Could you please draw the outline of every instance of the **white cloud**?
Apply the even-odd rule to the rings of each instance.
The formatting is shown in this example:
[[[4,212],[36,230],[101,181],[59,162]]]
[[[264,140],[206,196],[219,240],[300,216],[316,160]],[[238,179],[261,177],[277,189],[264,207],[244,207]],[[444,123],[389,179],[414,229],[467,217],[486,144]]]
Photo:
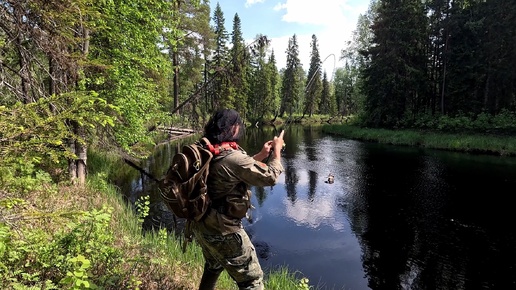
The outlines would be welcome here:
[[[311,47],[310,47],[312,34],[315,34],[318,40],[319,52],[323,68],[327,73],[329,79],[333,78],[333,70],[343,65],[339,62],[340,56],[340,52],[344,48],[347,41],[351,40],[352,32],[356,26],[359,14],[366,12],[368,4],[366,3],[354,7],[348,4],[348,1],[342,0],[323,0],[316,4],[311,0],[286,0],[285,2],[277,4],[274,8],[275,11],[285,12],[282,16],[282,21],[293,23],[297,23],[307,27],[313,26],[312,30],[304,29],[302,33],[296,33],[299,47],[299,57],[306,71],[309,67]],[[272,39],[272,43],[276,56],[278,68],[284,68],[286,61],[286,57],[285,52],[288,44],[288,40],[295,32],[289,35]]]
[[[287,7],[287,5],[285,4],[279,3],[275,5],[273,9],[275,11],[279,11],[283,9],[286,9]]]
[[[245,7],[249,7],[257,3],[261,3],[265,1],[266,0],[246,0]]]
[[[344,11],[350,8],[346,5],[346,1],[338,0],[324,0],[323,3],[316,3],[312,0],[287,0],[285,3],[281,4],[281,8],[287,12],[283,16],[282,20],[288,22],[292,22],[304,24],[322,25],[326,26],[339,25],[344,18]]]
[[[284,199],[283,204],[285,208],[284,212],[286,216],[298,224],[307,227],[316,229],[324,225],[330,226],[337,231],[343,231],[346,227],[344,220],[339,220],[335,218],[339,215],[336,214],[335,201],[329,197],[324,197],[320,198],[318,197],[316,202],[312,202],[300,199],[296,200],[296,203],[292,204],[289,199]],[[317,207],[313,205],[317,203]]]

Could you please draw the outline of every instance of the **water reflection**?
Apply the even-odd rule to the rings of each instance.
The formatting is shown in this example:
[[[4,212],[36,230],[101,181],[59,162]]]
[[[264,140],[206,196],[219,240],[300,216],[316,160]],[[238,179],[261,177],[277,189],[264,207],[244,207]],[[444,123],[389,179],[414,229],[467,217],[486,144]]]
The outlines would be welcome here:
[[[490,156],[478,156],[360,142],[322,134],[318,128],[312,127],[291,126],[285,135],[286,146],[283,163],[286,170],[275,187],[253,187],[253,205],[252,220],[244,224],[256,247],[263,266],[266,270],[285,265],[298,271],[321,289],[477,289],[516,289],[516,242],[516,229],[511,225],[516,216],[512,204],[512,194],[516,185],[516,159]],[[154,190],[154,183],[144,176],[133,174],[128,188],[123,189],[132,202],[141,194],[151,194],[151,220],[172,229],[171,217]],[[279,131],[274,128],[248,129],[242,144],[251,154],[259,151],[264,142]],[[157,175],[164,174],[168,161],[179,148],[177,144],[162,147],[147,163],[149,170]],[[336,176],[333,185],[325,182],[329,172]]]

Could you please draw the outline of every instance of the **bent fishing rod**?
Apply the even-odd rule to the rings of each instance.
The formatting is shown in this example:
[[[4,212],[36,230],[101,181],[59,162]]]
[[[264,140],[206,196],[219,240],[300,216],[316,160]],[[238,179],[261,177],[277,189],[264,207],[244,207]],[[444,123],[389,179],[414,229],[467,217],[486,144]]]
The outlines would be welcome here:
[[[188,103],[194,100],[200,96],[202,91],[210,84],[214,81],[219,73],[223,71],[227,71],[227,67],[232,63],[228,61],[223,67],[216,70],[214,75],[208,80],[200,87],[190,96],[186,100],[181,103],[168,114],[172,115],[175,113]],[[252,53],[255,53],[256,49],[259,49],[269,44],[270,40],[264,34],[252,42],[245,47],[240,53],[246,52],[246,49],[250,48]],[[126,163],[154,181],[159,182],[163,181],[158,179],[154,176],[146,171],[141,167],[126,158],[123,159]]]
[[[218,68],[215,72],[213,76],[208,80],[200,87],[189,97],[170,112],[169,114],[172,115],[182,108],[184,106],[190,102],[201,96],[201,92],[206,89],[206,87],[214,81],[219,73],[223,71],[228,71],[227,67],[232,63],[228,61],[222,68]],[[256,50],[262,48],[270,43],[270,40],[264,35],[262,35],[254,41],[249,44],[241,51],[238,53],[244,53],[249,47],[254,55]]]

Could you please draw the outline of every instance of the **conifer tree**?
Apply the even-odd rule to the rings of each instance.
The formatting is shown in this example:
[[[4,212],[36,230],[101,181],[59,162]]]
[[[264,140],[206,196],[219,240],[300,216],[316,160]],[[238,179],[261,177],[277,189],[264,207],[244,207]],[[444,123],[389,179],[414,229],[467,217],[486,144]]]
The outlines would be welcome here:
[[[287,53],[286,66],[283,76],[282,80],[281,95],[281,103],[279,115],[281,118],[286,111],[290,117],[295,111],[294,108],[296,107],[300,97],[300,93],[299,88],[300,86],[299,71],[302,70],[301,63],[299,59],[299,49],[297,41],[297,37],[295,33],[289,40],[286,52]]]
[[[253,59],[252,63],[253,67],[253,73],[252,82],[248,107],[250,119],[253,121],[261,121],[265,115],[270,104],[268,102],[271,98],[272,90],[270,74],[270,70],[267,63],[267,45],[258,45],[253,47],[252,51]],[[259,41],[264,35],[258,35],[256,41]]]
[[[210,94],[208,94],[210,97],[211,109],[214,109],[224,107],[229,107],[232,105],[227,98],[229,93],[228,67],[229,54],[227,44],[229,37],[229,35],[225,27],[225,21],[224,14],[218,2],[213,15],[215,38],[215,49],[211,63],[210,78],[213,79]]]
[[[335,111],[335,102],[333,98],[331,96],[330,88],[330,84],[327,78],[327,74],[325,70],[323,74],[322,86],[321,97],[319,105],[319,113],[322,114],[333,114]]]
[[[232,45],[230,53],[231,57],[231,71],[230,78],[231,82],[229,85],[231,88],[231,95],[228,100],[233,102],[231,106],[241,113],[245,117],[246,113],[247,95],[248,97],[249,87],[247,77],[247,71],[248,67],[247,63],[248,59],[248,54],[242,34],[241,27],[241,21],[239,16],[236,13],[233,20],[232,40],[231,38]]]
[[[271,92],[266,101],[268,104],[267,112],[275,116],[279,110],[280,98],[280,83],[281,81],[277,67],[276,62],[274,50],[272,50],[267,63],[269,73],[268,74],[270,81],[271,88]]]
[[[308,73],[305,94],[304,106],[303,115],[307,114],[311,117],[314,113],[318,112],[318,106],[321,98],[321,94],[322,88],[321,67],[322,63],[320,58],[317,38],[315,34],[312,37],[310,59],[310,65]]]
[[[394,127],[400,125],[404,117],[409,116],[413,118],[419,107],[419,102],[426,93],[426,70],[427,66],[425,53],[427,48],[426,16],[423,4],[417,1],[409,1],[385,0],[380,2],[377,17],[372,27],[374,32],[373,45],[368,48],[367,55],[370,59],[370,63],[364,71],[364,91],[366,95],[365,110],[368,117],[366,124],[377,127]]]
[[[194,116],[206,113],[200,111],[203,106],[196,105],[201,102],[199,95],[193,96],[197,89],[202,86],[204,79],[204,71],[206,67],[206,60],[213,49],[215,36],[213,31],[210,26],[210,9],[208,0],[203,0],[198,4],[191,1],[177,1],[175,6],[177,11],[174,15],[181,33],[174,34],[164,33],[165,42],[173,65],[173,80],[172,95],[173,93],[172,105],[165,101],[164,105],[172,107],[172,112],[180,113],[181,116],[190,115]],[[192,97],[191,102],[184,102]],[[182,107],[187,104],[186,108]]]

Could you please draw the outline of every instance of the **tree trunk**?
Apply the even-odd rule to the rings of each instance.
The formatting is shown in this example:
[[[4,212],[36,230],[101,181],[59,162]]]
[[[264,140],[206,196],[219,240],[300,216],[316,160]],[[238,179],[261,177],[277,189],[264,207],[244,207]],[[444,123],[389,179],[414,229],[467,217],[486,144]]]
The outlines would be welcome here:
[[[444,103],[445,99],[445,92],[446,80],[446,76],[447,62],[446,55],[448,48],[448,44],[449,34],[446,30],[446,37],[444,49],[443,58],[443,69],[442,78],[441,97],[441,114],[444,115],[445,113],[445,107]]]
[[[173,81],[173,92],[174,108],[177,108],[179,105],[179,70],[178,53],[176,52],[172,52],[173,70],[174,68]],[[181,110],[176,111],[179,115],[181,114]]]
[[[77,162],[76,160],[77,166],[77,174],[78,182],[80,185],[84,185],[86,180],[87,172],[87,146],[84,144],[77,144],[76,149],[76,154],[78,157]]]
[[[72,127],[74,132],[78,138],[71,141],[71,150],[76,154],[76,160],[69,160],[69,174],[72,182],[77,183],[81,186],[85,184],[87,172],[87,144],[78,141],[77,139],[86,140],[86,133],[83,127],[78,124],[79,123],[73,122]],[[81,28],[83,40],[82,44],[81,51],[84,57],[86,57],[88,53],[89,49],[89,29],[83,27]],[[80,70],[82,69],[79,65],[76,70]],[[79,73],[76,75],[80,75]]]
[[[68,162],[68,171],[70,179],[70,180],[72,183],[72,184],[76,183],[77,173],[77,168],[76,163],[74,159],[69,159]],[[76,145],[75,140],[69,140],[69,147],[71,152],[76,152]]]
[[[87,172],[87,144],[76,141],[76,154],[78,158],[76,161],[77,165],[77,177],[80,185],[84,185],[85,183]],[[89,52],[89,37],[90,33],[89,29],[83,27],[82,31],[83,33],[83,39],[82,52],[85,59]],[[86,140],[86,133],[83,127],[78,125],[77,130],[77,134],[82,140]],[[83,69],[79,67],[78,69]]]

